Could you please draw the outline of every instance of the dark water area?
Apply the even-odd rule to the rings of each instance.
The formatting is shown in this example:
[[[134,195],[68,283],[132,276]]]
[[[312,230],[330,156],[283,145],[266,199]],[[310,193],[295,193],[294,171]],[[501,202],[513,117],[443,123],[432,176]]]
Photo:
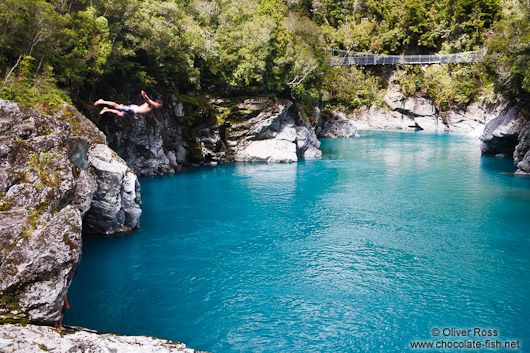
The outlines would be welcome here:
[[[149,335],[184,342],[190,347],[213,352],[393,352],[412,351],[410,342],[422,340],[436,344],[442,341],[519,341],[523,351],[530,341],[530,178],[515,176],[512,160],[481,156],[477,139],[459,135],[416,132],[364,132],[359,139],[322,140],[323,159],[289,164],[242,164],[194,168],[177,175],[141,179],[143,208],[140,231],[120,238],[84,238],[83,258],[68,295],[72,309],[66,313],[65,324],[130,335]],[[444,328],[466,330],[471,336],[444,335]],[[473,329],[497,330],[497,336],[477,337]],[[441,329],[439,336],[433,336],[432,329]]]

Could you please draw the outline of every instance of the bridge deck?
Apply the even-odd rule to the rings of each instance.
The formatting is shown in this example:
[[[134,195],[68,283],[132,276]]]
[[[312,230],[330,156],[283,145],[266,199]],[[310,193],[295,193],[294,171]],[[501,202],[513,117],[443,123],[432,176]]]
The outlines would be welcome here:
[[[420,64],[461,63],[473,63],[482,62],[484,58],[484,51],[474,51],[450,54],[422,55],[392,55],[370,54],[355,53],[334,49],[327,49],[332,51],[332,55],[325,58],[329,66],[347,66],[354,65],[358,66],[379,65],[394,65],[403,64],[407,65]]]

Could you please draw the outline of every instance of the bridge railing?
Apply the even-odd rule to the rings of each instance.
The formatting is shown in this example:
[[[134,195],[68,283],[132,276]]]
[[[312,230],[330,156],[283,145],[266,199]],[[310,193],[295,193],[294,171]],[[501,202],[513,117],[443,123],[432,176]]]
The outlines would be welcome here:
[[[483,61],[485,52],[481,50],[450,54],[418,55],[393,55],[371,54],[358,53],[345,51],[334,49],[330,49],[332,55],[325,58],[329,66],[347,66],[351,65],[362,66],[376,65],[421,64],[458,63],[475,63]]]

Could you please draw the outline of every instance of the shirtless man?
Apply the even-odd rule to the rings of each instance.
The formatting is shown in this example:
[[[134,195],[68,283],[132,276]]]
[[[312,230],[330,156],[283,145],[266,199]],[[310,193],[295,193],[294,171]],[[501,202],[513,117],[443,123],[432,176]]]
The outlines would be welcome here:
[[[142,90],[141,93],[145,101],[142,105],[125,105],[117,103],[112,101],[108,101],[101,99],[97,100],[94,104],[94,106],[101,105],[107,105],[113,108],[105,107],[103,108],[100,113],[101,114],[108,112],[115,114],[121,117],[127,116],[131,116],[136,117],[137,114],[145,114],[151,111],[156,108],[160,108],[162,106],[162,102],[160,100],[154,101],[147,96],[146,92]]]

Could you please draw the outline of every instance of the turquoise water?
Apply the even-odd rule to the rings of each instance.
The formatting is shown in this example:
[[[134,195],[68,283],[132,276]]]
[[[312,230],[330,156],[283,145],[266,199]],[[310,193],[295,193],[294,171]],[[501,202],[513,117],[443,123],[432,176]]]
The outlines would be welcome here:
[[[360,139],[322,140],[323,159],[290,164],[242,164],[191,169],[174,176],[141,179],[143,205],[142,228],[134,234],[112,238],[85,238],[83,258],[68,295],[72,309],[66,313],[66,324],[131,335],[150,335],[184,342],[192,348],[216,352],[409,352],[411,340],[461,340],[461,337],[431,336],[432,328],[497,329],[499,341],[516,340],[530,347],[530,179],[505,173],[514,171],[511,160],[481,157],[478,140],[458,135],[391,132],[363,132]]]

